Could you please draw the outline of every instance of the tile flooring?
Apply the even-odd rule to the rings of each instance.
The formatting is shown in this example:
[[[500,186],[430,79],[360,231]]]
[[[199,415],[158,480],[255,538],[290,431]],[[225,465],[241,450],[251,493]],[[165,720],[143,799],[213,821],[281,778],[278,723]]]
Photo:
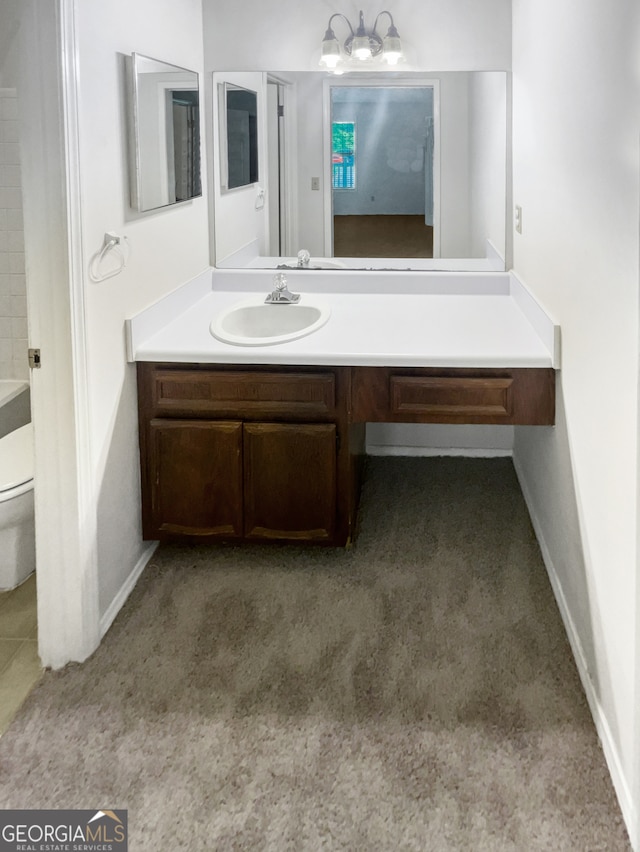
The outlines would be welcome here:
[[[33,573],[27,581],[14,590],[7,592],[0,592],[0,736],[5,732],[20,706],[43,673],[37,650],[36,577]]]

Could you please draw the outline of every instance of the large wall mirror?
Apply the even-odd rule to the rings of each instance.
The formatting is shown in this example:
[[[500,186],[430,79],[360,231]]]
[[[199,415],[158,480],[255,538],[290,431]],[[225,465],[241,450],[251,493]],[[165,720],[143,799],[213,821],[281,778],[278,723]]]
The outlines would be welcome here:
[[[245,207],[236,198],[232,206],[221,192],[214,192],[215,264],[228,267],[270,267],[295,261],[298,250],[307,249],[318,266],[348,268],[495,270],[505,268],[507,192],[507,72],[471,72],[352,74],[339,77],[320,72],[216,72],[218,81],[250,83],[265,114],[256,124],[261,193],[266,195],[265,205],[256,204],[256,186],[246,193]]]
[[[201,195],[200,113],[198,75],[192,71],[138,54],[133,52],[130,62],[131,127],[130,142],[131,182],[131,206],[138,211],[146,211],[189,200]]]

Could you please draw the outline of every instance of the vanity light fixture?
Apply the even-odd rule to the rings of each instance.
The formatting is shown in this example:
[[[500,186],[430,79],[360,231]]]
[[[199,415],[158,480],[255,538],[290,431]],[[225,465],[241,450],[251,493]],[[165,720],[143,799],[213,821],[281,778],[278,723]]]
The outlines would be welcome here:
[[[359,25],[355,32],[348,18],[340,13],[334,13],[330,18],[322,43],[320,64],[329,70],[336,71],[343,61],[343,53],[356,64],[378,58],[390,65],[395,65],[403,56],[401,41],[390,12],[383,10],[377,16],[371,31],[367,31],[364,22],[363,11],[359,12]],[[335,17],[344,19],[351,32],[344,42],[342,49],[332,27],[332,23]],[[391,24],[384,39],[377,33],[376,29],[380,15],[388,15]]]

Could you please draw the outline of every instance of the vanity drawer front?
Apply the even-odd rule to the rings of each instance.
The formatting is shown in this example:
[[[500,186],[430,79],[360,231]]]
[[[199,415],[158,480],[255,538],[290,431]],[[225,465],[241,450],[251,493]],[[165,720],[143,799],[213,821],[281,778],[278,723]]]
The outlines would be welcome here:
[[[434,377],[404,376],[391,376],[389,382],[390,413],[394,416],[408,415],[421,416],[443,416],[454,415],[507,418],[513,414],[512,378]]]
[[[215,416],[233,414],[246,416],[259,415],[316,416],[332,414],[336,408],[336,381],[333,372],[293,372],[222,370],[157,370],[154,374],[152,386],[152,406],[157,413],[201,413]]]
[[[555,375],[552,369],[541,368],[503,369],[421,368],[355,367],[352,378],[352,417],[354,422],[378,422],[488,424],[504,424],[553,425],[555,418]]]

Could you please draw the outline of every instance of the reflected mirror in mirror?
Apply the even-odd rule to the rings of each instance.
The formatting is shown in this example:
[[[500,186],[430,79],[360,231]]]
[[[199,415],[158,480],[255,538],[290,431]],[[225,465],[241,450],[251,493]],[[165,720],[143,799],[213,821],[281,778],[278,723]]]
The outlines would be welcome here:
[[[228,190],[249,185],[257,182],[259,170],[258,163],[258,125],[257,92],[227,83],[220,85],[220,95],[222,103],[223,119],[220,126],[222,136],[220,149],[222,158],[221,169],[223,188]]]
[[[319,72],[216,72],[218,80],[250,82],[267,114],[258,123],[257,149],[266,204],[258,212],[255,191],[247,194],[245,205],[228,203],[221,192],[214,192],[215,254],[218,267],[296,265],[298,251],[305,248],[311,255],[311,267],[333,256],[342,268],[370,268],[488,270],[505,269],[507,172],[507,72],[359,73],[338,77]]]
[[[130,61],[131,76],[130,83],[132,114],[132,130],[130,142],[131,173],[131,206],[138,211],[146,211],[189,200],[201,194],[199,89],[198,73],[134,53]]]

